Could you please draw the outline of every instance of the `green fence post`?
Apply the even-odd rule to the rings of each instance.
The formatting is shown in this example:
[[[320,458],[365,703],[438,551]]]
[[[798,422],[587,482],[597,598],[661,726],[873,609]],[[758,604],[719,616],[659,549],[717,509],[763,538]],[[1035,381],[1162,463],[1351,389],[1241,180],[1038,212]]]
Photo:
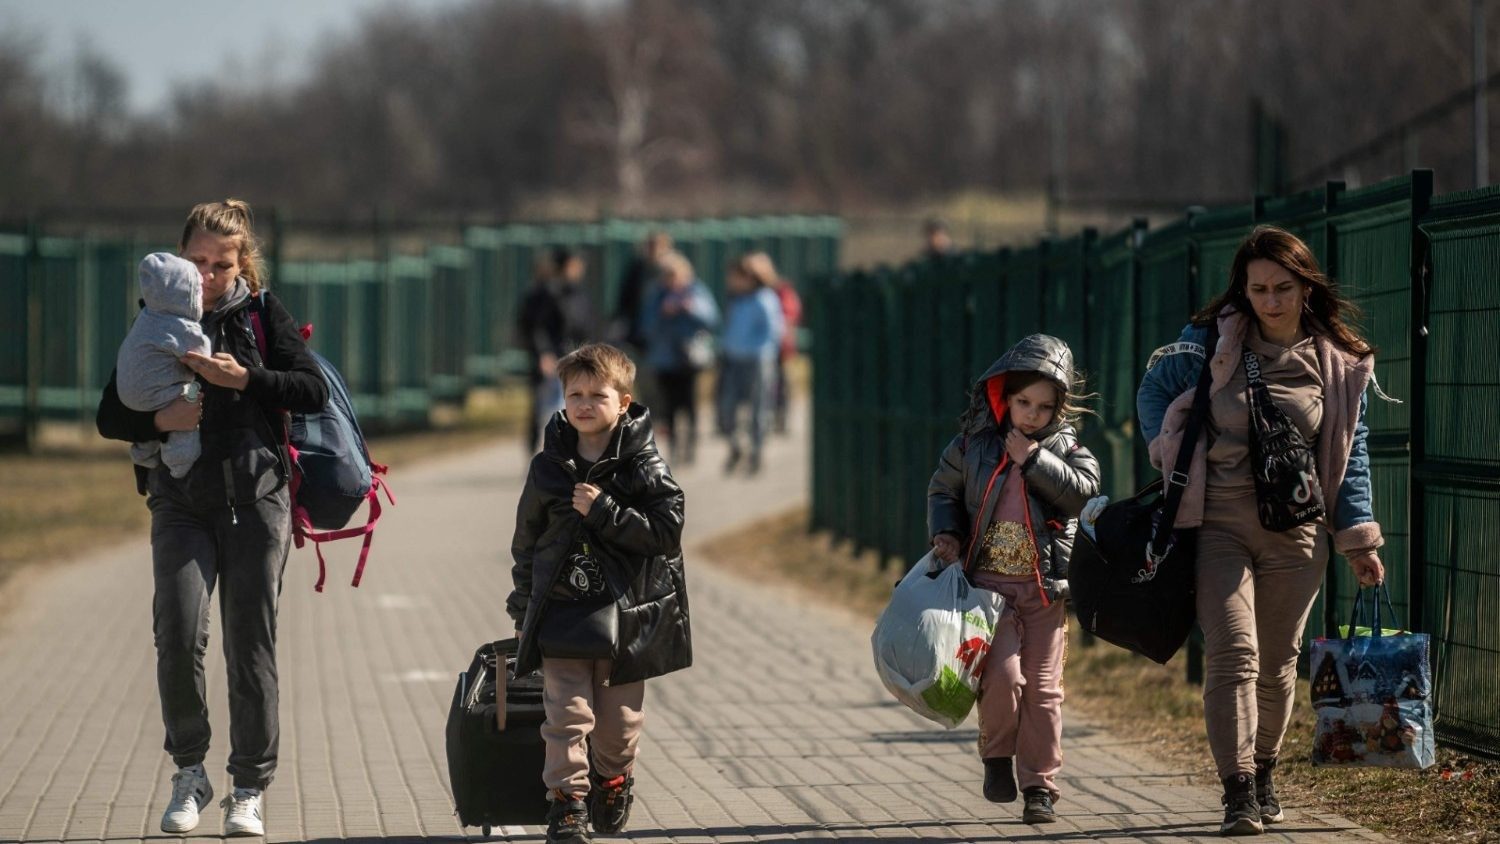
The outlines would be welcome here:
[[[24,349],[25,393],[23,401],[23,439],[28,450],[34,450],[39,440],[42,369],[42,346],[41,327],[44,316],[40,250],[41,222],[35,217],[29,217],[27,223],[27,239],[25,265],[26,339]]]

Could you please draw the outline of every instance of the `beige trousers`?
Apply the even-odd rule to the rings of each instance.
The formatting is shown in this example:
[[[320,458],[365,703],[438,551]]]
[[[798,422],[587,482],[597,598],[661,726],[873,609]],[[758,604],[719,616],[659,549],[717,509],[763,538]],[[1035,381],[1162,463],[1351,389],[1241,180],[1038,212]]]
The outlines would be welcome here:
[[[543,779],[547,788],[580,798],[589,792],[590,754],[595,774],[606,780],[630,772],[636,757],[643,722],[644,680],[616,686],[608,684],[612,661],[543,658],[542,665],[545,720],[540,730],[546,746]]]
[[[1328,555],[1326,532],[1314,523],[1281,533],[1266,531],[1259,524],[1253,490],[1247,495],[1230,499],[1205,499],[1205,519],[1198,533],[1197,612],[1205,643],[1204,711],[1209,744],[1221,780],[1239,773],[1253,773],[1255,759],[1276,759],[1291,715],[1297,663],[1304,626],[1322,581]]]

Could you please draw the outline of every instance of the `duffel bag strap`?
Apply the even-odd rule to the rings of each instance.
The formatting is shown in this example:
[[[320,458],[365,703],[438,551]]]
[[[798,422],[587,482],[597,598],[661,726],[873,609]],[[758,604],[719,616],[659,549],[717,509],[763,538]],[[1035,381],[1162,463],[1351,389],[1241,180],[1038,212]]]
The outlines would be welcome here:
[[[1172,471],[1165,477],[1165,493],[1160,520],[1153,533],[1152,541],[1147,548],[1146,570],[1142,573],[1148,581],[1154,575],[1156,568],[1170,551],[1175,520],[1181,500],[1190,479],[1189,475],[1197,441],[1209,410],[1209,391],[1212,379],[1211,364],[1219,338],[1218,321],[1213,319],[1205,346],[1205,358],[1196,387],[1193,404]]]

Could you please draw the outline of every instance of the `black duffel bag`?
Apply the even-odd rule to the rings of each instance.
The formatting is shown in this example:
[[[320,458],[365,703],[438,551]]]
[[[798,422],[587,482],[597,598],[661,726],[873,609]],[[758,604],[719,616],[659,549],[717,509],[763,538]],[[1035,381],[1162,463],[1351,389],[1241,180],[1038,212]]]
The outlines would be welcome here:
[[[1198,437],[1208,410],[1208,395],[1211,373],[1209,364],[1217,344],[1218,333],[1216,320],[1205,345],[1205,359],[1196,388],[1193,405],[1172,474],[1151,484],[1136,495],[1108,505],[1094,522],[1092,538],[1085,529],[1078,531],[1070,564],[1071,599],[1082,628],[1104,640],[1165,665],[1185,642],[1196,620],[1195,599],[1196,529],[1173,529]]]
[[[1195,622],[1195,580],[1196,530],[1172,530],[1172,540],[1163,558],[1148,570],[1146,549],[1154,534],[1154,523],[1163,511],[1163,482],[1158,480],[1136,495],[1110,504],[1094,523],[1096,541],[1081,530],[1077,533],[1070,566],[1071,599],[1081,626],[1097,637],[1164,664],[1183,646]]]

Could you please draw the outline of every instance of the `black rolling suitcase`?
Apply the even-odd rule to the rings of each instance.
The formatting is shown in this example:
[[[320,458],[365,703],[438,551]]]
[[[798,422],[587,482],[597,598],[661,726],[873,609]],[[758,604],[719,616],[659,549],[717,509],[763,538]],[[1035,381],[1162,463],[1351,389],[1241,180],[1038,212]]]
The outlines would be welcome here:
[[[494,825],[542,825],[549,807],[542,779],[545,746],[539,730],[544,718],[541,674],[533,673],[517,678],[513,676],[516,639],[507,639],[480,646],[469,669],[459,676],[447,723],[446,740],[450,778],[457,814],[463,826],[479,826],[487,836]],[[504,694],[497,700],[497,681]]]

